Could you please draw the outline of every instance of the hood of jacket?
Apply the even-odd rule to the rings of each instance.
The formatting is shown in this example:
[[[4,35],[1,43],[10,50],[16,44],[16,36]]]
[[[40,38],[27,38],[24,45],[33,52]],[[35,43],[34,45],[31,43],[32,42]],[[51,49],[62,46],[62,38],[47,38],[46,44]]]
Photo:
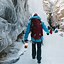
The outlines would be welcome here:
[[[34,18],[35,19],[39,19],[40,20],[42,19],[38,16],[34,16],[30,18],[30,20]]]

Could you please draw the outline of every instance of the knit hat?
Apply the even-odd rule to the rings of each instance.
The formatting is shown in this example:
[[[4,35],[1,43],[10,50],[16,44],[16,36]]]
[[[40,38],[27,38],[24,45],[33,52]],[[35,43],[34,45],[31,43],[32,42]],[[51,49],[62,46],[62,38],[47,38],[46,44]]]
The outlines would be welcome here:
[[[37,12],[36,14],[35,12],[34,16],[38,16]]]

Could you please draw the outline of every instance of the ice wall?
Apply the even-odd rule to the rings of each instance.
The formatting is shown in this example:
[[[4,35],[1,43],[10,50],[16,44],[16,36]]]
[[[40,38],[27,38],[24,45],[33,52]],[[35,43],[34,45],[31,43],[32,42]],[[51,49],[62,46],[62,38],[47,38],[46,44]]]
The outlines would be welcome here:
[[[0,52],[6,48],[10,45],[13,44],[16,39],[19,33],[20,34],[24,28],[27,24],[28,19],[30,15],[29,12],[28,7],[27,0],[0,0]]]

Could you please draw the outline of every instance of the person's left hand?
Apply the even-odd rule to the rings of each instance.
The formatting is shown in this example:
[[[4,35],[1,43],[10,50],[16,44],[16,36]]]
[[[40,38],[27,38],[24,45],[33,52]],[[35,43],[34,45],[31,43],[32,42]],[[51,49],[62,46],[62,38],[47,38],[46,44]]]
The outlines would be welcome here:
[[[24,48],[28,48],[28,43],[25,43]]]

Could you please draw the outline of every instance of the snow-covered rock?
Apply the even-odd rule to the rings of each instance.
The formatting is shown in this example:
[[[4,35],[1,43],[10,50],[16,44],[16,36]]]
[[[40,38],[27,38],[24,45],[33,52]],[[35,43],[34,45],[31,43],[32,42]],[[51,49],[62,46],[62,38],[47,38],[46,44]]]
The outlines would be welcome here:
[[[30,15],[28,8],[28,6],[27,1],[29,0],[0,0],[0,54],[4,49],[5,51],[5,47],[6,49],[9,45],[13,44],[16,39],[18,35],[19,34],[26,28],[23,28],[27,25],[28,19]]]

